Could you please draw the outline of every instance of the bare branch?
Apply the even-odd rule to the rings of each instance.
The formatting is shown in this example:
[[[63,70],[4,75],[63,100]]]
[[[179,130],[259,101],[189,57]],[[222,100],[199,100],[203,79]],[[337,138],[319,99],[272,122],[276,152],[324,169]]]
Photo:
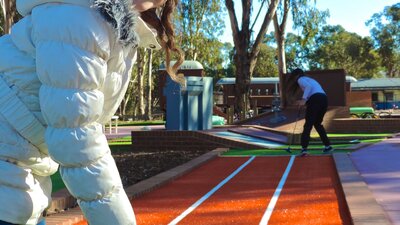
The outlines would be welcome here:
[[[280,31],[284,34],[285,32],[287,20],[289,12],[290,6],[290,0],[284,0],[284,12],[281,24],[280,25]]]
[[[239,45],[238,35],[239,33],[239,28],[236,15],[235,13],[234,4],[232,0],[227,0],[225,1],[229,16],[230,20],[231,28],[233,37],[234,45],[237,46]]]
[[[251,0],[242,0],[242,30],[245,29],[249,29],[250,27],[250,20],[251,12],[252,6],[251,8],[252,2]]]
[[[5,0],[0,0],[0,4],[2,11],[3,18],[4,24],[1,25],[3,25],[2,29],[4,33],[6,33],[7,25],[6,26],[7,18],[7,13]]]
[[[256,23],[261,12],[266,1],[267,0],[263,0],[261,3],[261,7],[260,5],[259,10],[252,25],[250,29],[252,31]]]
[[[272,0],[270,4],[266,15],[262,24],[259,32],[255,40],[250,57],[251,61],[255,59],[260,49],[260,44],[263,39],[264,36],[271,21],[272,21],[275,14],[280,0]]]

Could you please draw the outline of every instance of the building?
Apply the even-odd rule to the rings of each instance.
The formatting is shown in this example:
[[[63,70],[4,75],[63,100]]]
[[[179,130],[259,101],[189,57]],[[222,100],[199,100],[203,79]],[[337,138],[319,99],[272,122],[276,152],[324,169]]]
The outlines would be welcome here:
[[[276,96],[279,96],[279,77],[253,77],[250,82],[250,93],[251,99],[250,106],[256,105],[260,108],[271,108],[272,102]],[[229,106],[234,104],[235,92],[235,82],[236,78],[230,77],[225,78],[221,78],[216,84],[216,88],[215,99],[216,105],[225,108]]]
[[[322,83],[327,92],[331,97],[331,104],[335,106],[340,106],[345,105],[345,92],[350,91],[350,83],[357,80],[353,77],[344,75],[344,70],[327,70],[325,71],[313,71],[308,73]],[[255,105],[256,107],[262,109],[270,108],[277,97],[279,98],[281,89],[279,85],[279,77],[253,77],[250,81],[250,105],[253,109]],[[227,78],[222,78],[216,83],[215,101],[217,106],[224,108],[226,108],[234,104],[235,94],[235,78],[231,77]],[[334,75],[335,79],[331,79]],[[338,92],[343,92],[342,94]]]
[[[379,78],[373,79],[360,80],[351,83],[351,91],[354,92],[363,93],[367,96],[370,96],[371,102],[371,106],[378,110],[385,109],[391,109],[395,108],[396,109],[400,107],[400,78]]]

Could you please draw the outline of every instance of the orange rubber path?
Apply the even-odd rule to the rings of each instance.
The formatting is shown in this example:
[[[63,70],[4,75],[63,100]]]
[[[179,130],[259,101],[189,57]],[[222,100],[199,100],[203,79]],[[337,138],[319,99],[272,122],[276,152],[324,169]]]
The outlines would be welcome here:
[[[311,156],[313,157],[296,158],[270,219],[268,224],[275,225],[294,224],[298,225],[319,224],[352,224],[335,169],[333,159],[329,156]],[[290,157],[256,157],[252,162],[177,224],[223,225],[227,224],[244,225],[259,224],[262,217],[289,162]],[[168,224],[204,195],[217,185],[250,158],[246,157],[223,157],[216,159],[164,186],[141,196],[132,201],[138,225],[149,225]],[[86,225],[84,221],[75,225]]]

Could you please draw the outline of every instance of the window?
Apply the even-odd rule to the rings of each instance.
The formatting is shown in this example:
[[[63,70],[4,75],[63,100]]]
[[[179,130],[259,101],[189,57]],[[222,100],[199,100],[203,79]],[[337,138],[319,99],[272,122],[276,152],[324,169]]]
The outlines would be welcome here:
[[[393,92],[386,92],[385,95],[385,101],[393,101],[394,100],[394,96]]]
[[[371,95],[372,101],[376,102],[377,100],[378,102],[378,94],[379,93],[376,92],[372,93],[372,97]]]

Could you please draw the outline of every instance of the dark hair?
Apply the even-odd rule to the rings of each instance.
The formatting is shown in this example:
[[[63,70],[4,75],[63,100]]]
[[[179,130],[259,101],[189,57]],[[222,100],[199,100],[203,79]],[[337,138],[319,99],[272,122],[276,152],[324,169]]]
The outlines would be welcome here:
[[[298,78],[296,80],[301,77],[305,75],[303,70],[299,68],[294,69],[291,73],[291,76],[296,77]]]
[[[175,40],[174,27],[172,21],[172,17],[174,10],[178,4],[178,0],[167,0],[162,8],[158,9],[153,8],[148,10],[141,13],[141,18],[147,23],[157,30],[158,36],[162,46],[166,54],[166,70],[172,79],[182,85],[184,85],[185,80],[183,78],[183,74],[178,76],[177,72],[180,66],[184,60],[184,55],[182,50],[175,45]],[[171,52],[175,53],[178,58],[176,63],[172,67],[170,66],[171,58]]]
[[[286,88],[287,98],[289,102],[290,102],[294,101],[297,95],[299,95],[300,91],[300,87],[297,81],[300,77],[305,76],[305,74],[303,70],[299,68],[297,68],[293,70],[292,69],[291,73],[287,74],[286,84]]]

